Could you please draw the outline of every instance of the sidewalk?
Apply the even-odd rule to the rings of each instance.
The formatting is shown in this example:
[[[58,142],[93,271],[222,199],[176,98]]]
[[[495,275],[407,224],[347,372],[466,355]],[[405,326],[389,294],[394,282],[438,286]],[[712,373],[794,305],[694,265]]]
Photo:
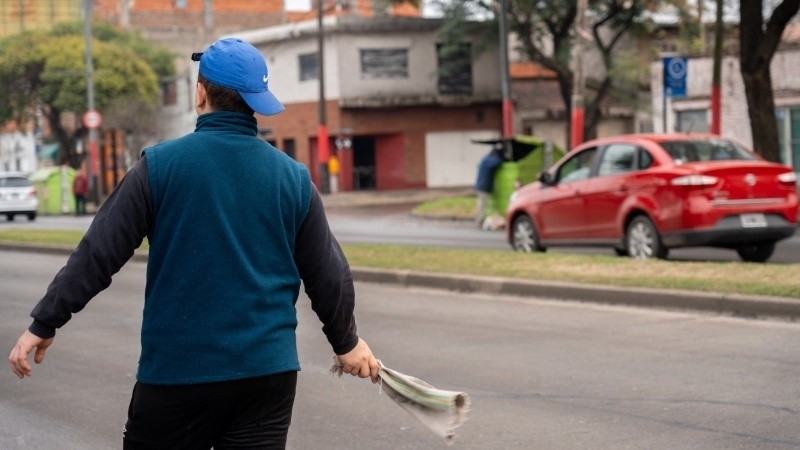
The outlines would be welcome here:
[[[457,196],[473,195],[474,191],[468,187],[460,187],[458,188],[441,188],[381,191],[368,190],[362,191],[353,191],[324,194],[321,195],[323,203],[326,208],[331,207],[366,206],[410,204],[416,204],[435,199]]]

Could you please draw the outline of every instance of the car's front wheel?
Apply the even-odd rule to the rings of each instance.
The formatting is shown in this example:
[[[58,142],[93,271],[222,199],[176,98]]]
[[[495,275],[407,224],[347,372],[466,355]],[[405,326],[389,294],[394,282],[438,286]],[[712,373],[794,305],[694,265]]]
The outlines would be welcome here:
[[[736,250],[741,259],[746,262],[759,262],[757,263],[766,262],[772,255],[775,248],[775,242],[764,242],[760,243],[744,244],[739,246]]]
[[[668,251],[661,242],[660,234],[651,220],[645,216],[638,216],[631,221],[627,228],[626,237],[625,242],[629,256],[635,259],[649,259],[653,258],[664,259],[668,256]]]
[[[547,249],[542,246],[531,218],[526,215],[520,215],[513,220],[511,232],[511,242],[512,246],[516,251],[529,253],[534,251],[539,252],[543,252]]]

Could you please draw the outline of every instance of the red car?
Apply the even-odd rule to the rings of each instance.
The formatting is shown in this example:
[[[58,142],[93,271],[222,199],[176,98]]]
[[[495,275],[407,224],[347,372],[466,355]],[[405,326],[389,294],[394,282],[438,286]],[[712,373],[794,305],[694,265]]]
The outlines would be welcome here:
[[[540,176],[539,181],[522,187],[513,194],[506,212],[509,242],[515,250],[526,252],[545,251],[547,247],[561,245],[611,246],[618,254],[639,258],[666,258],[670,248],[693,246],[713,246],[735,249],[743,261],[763,262],[771,258],[776,242],[794,235],[797,228],[798,199],[795,170],[787,166],[767,161],[735,142],[712,135],[669,134],[665,135],[630,135],[594,140],[578,146]]]

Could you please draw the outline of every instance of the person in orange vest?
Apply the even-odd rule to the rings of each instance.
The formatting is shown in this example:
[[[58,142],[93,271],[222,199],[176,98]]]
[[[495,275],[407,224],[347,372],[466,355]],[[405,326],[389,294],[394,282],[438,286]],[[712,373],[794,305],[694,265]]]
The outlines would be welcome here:
[[[328,168],[330,180],[330,189],[331,193],[335,193],[339,191],[339,185],[338,181],[340,170],[340,166],[338,157],[334,154],[329,157]]]
[[[88,181],[86,176],[81,169],[76,175],[73,181],[72,189],[75,200],[75,216],[81,216],[86,214],[86,196],[88,192]]]

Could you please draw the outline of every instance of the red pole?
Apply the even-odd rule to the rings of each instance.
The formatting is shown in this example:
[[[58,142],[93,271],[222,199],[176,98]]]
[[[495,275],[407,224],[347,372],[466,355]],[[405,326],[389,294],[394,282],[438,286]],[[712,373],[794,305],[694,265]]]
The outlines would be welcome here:
[[[581,106],[573,105],[571,115],[571,137],[570,148],[573,148],[583,143],[584,139],[584,108]]]
[[[321,193],[329,193],[329,175],[328,170],[329,154],[329,141],[327,125],[323,123],[318,125],[318,161],[320,169],[320,184],[319,188]]]
[[[710,132],[717,135],[721,134],[721,90],[720,86],[712,86],[711,99],[711,121]]]
[[[318,124],[318,158],[320,164],[327,164],[329,157],[329,138],[326,124]]]
[[[503,137],[513,137],[513,102],[509,99],[504,99],[502,103],[503,121]]]

